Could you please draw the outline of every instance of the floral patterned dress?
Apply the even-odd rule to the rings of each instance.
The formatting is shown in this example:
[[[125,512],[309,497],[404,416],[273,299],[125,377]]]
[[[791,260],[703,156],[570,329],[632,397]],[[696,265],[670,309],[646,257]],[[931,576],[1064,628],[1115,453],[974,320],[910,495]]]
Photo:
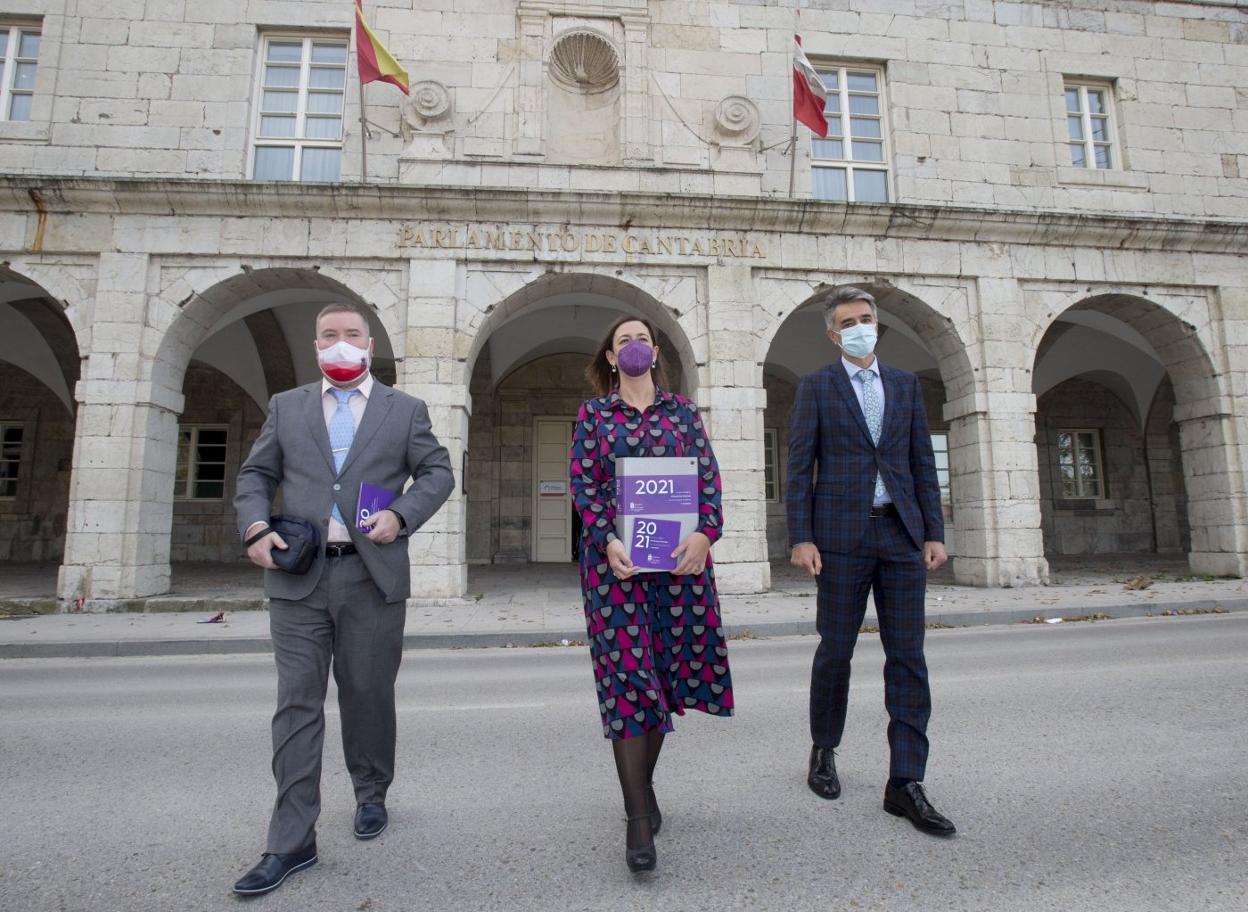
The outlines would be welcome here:
[[[672,731],[672,716],[693,709],[720,716],[732,715],[734,700],[710,554],[703,574],[677,576],[667,572],[645,572],[622,581],[613,574],[605,554],[608,543],[615,539],[615,459],[630,456],[698,456],[701,469],[699,530],[714,544],[722,530],[721,485],[718,467],[696,406],[683,397],[658,389],[654,403],[640,413],[615,392],[584,402],[578,415],[571,452],[570,476],[574,502],[583,522],[579,562],[590,646],[605,736],[610,739],[630,738],[651,730]]]

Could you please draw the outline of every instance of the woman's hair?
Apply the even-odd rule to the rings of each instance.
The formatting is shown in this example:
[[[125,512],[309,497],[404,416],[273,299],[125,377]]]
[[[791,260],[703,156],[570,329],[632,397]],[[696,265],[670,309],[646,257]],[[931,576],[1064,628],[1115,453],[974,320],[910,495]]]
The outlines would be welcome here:
[[[606,352],[613,350],[614,339],[619,327],[628,322],[641,322],[649,333],[652,346],[657,347],[658,338],[650,321],[644,318],[630,315],[622,317],[614,321],[598,346],[595,355],[585,371],[586,378],[593,387],[597,396],[605,396],[618,385],[618,381],[606,356]],[[655,385],[666,389],[667,383],[661,356],[656,350],[656,363],[651,372]]]

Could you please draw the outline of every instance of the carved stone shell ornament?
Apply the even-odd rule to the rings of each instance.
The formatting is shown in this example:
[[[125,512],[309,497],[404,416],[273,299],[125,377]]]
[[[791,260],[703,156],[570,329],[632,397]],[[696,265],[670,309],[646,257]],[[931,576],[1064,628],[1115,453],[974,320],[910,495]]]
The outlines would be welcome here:
[[[736,143],[748,143],[757,136],[761,122],[757,106],[747,97],[736,95],[730,95],[721,100],[715,110],[715,125],[718,131]]]
[[[551,52],[549,63],[549,73],[555,82],[572,91],[587,94],[593,94],[609,90],[619,82],[619,58],[611,44],[598,34],[588,31],[572,31],[559,38]]]
[[[410,89],[410,95],[405,101],[405,106],[409,108],[412,113],[426,120],[432,120],[440,118],[449,112],[451,101],[449,93],[446,87],[440,83],[432,80],[425,80],[413,84]]]

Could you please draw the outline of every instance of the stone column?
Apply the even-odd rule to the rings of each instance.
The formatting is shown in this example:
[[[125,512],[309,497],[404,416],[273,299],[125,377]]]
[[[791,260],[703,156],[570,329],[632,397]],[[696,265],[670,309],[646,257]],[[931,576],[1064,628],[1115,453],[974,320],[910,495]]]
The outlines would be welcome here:
[[[521,9],[519,13],[519,38],[520,48],[515,110],[514,149],[516,155],[539,157],[544,155],[543,131],[544,125],[544,63],[545,39],[548,16],[545,10]]]
[[[1240,448],[1235,445],[1237,420],[1225,401],[1207,400],[1176,406],[1175,419],[1179,426],[1191,536],[1190,567],[1196,573],[1217,576],[1248,576],[1248,531],[1245,518],[1248,505],[1244,487],[1244,468],[1236,457]]]
[[[708,268],[708,359],[709,387],[698,402],[709,420],[711,439],[721,471],[725,535],[714,548],[717,582],[722,593],[765,592],[771,585],[767,550],[763,431],[766,394],[761,385],[761,367],[756,361],[757,340],[752,331],[753,277],[749,266],[712,266]]]
[[[433,431],[449,452],[456,485],[446,504],[420,529],[409,537],[412,599],[460,598],[467,590],[467,567],[464,535],[466,524],[462,471],[468,436],[468,385],[459,378],[460,363],[466,353],[456,351],[454,317],[457,262],[451,260],[418,260],[410,262],[408,321],[405,352],[398,366],[397,388],[427,402]]]
[[[79,404],[71,480],[65,553],[57,588],[64,607],[82,606],[85,610],[114,608],[118,601],[168,592],[170,579],[169,555],[177,439],[177,417],[183,406],[182,395],[155,361],[156,340],[146,327],[147,255],[106,253],[100,256],[95,313],[101,317],[93,324],[90,349],[75,395]]]
[[[653,161],[650,137],[650,123],[653,118],[647,52],[649,47],[648,16],[623,16],[622,20],[624,32],[622,95],[622,145],[624,161],[639,164]]]
[[[944,404],[944,415],[949,425],[949,453],[952,495],[955,513],[955,579],[962,584],[1009,587],[1047,584],[1049,569],[1044,553],[1035,421],[1036,399],[1031,389],[1031,365],[1035,355],[1018,333],[1019,315],[1024,312],[1017,282],[1010,279],[982,278],[977,281],[980,308],[977,315],[979,342],[972,363],[980,365],[966,393]]]

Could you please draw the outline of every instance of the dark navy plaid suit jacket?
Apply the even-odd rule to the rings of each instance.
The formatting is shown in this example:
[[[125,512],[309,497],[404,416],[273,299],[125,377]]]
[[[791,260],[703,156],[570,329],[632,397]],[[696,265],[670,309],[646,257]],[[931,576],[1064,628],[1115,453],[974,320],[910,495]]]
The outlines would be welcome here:
[[[918,549],[927,541],[945,540],[939,485],[919,380],[916,375],[879,363],[885,398],[885,410],[879,447],[873,446],[864,416],[840,357],[835,362],[801,379],[792,413],[789,442],[786,505],[790,546],[811,541],[823,552],[852,553],[867,533],[876,471],[880,472],[906,529]]]

